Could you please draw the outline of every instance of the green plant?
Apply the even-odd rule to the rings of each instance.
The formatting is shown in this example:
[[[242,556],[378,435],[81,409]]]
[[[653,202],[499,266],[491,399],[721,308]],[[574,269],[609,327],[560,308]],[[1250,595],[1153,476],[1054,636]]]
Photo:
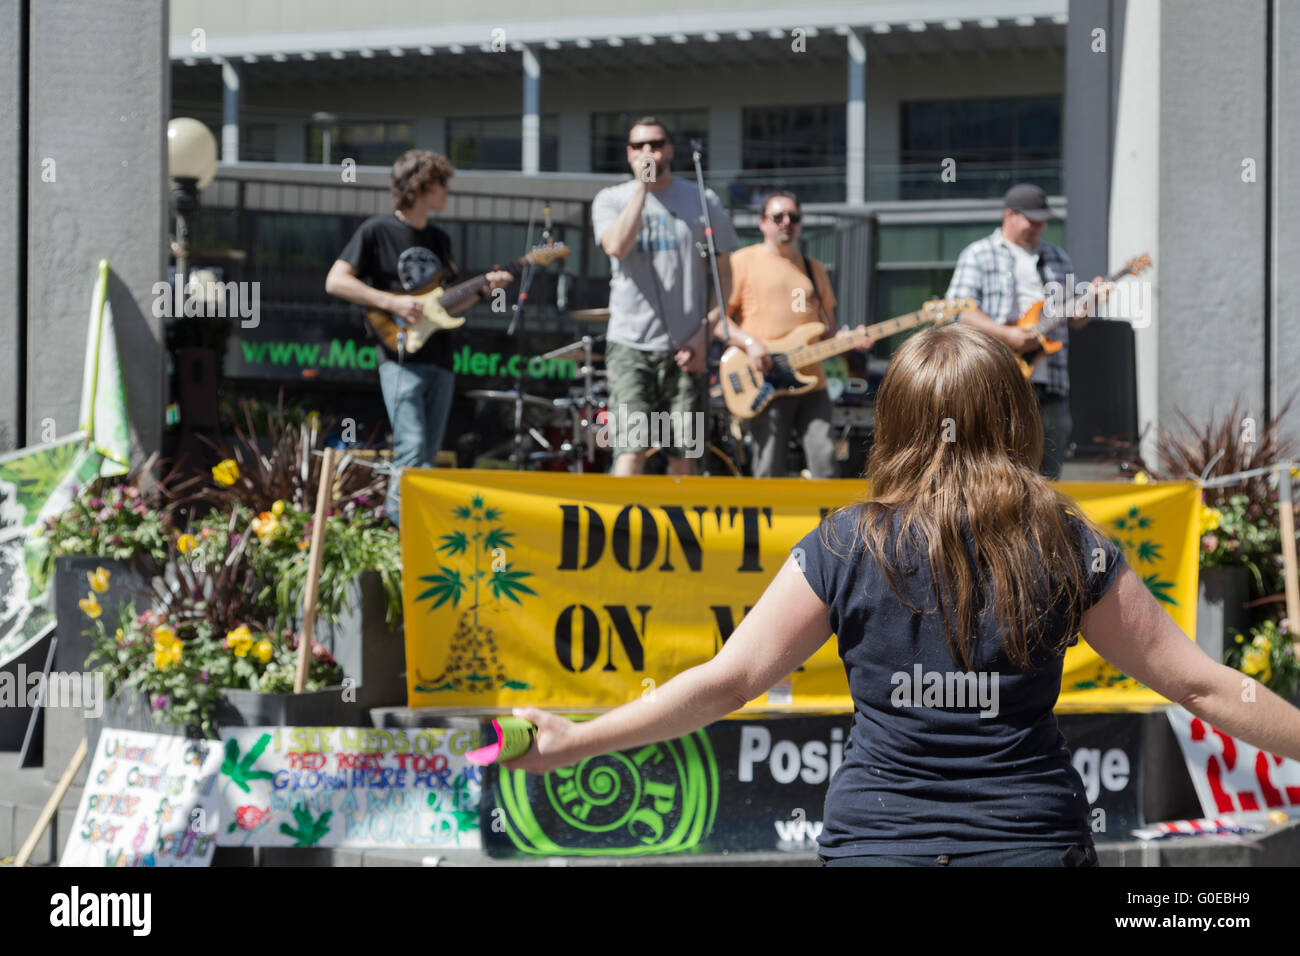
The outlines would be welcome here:
[[[255,574],[248,560],[252,531],[236,531],[241,514],[232,512],[224,525],[213,522],[204,526],[184,555],[173,546],[161,574],[152,580],[154,607],[137,615],[134,604],[126,606],[111,636],[94,601],[82,609],[93,616],[92,651],[87,663],[103,671],[110,692],[134,691],[147,695],[157,720],[187,732],[216,737],[216,711],[223,689],[247,689],[274,693],[292,689],[296,663],[297,635],[291,630],[275,630],[266,603],[258,601]],[[337,682],[340,675],[336,664],[323,648],[315,644],[306,690],[318,690]]]
[[[1285,618],[1278,622],[1267,620],[1249,629],[1249,637],[1234,631],[1234,641],[1225,648],[1224,662],[1250,676],[1280,695],[1289,698],[1294,697],[1300,685],[1300,661],[1296,660],[1293,636],[1289,632],[1289,623]]]
[[[159,485],[148,491],[131,482],[115,483],[102,479],[91,484],[73,499],[62,513],[48,520],[40,533],[50,544],[43,574],[48,578],[52,571],[54,557],[68,555],[90,555],[143,562],[147,571],[155,570],[166,560],[173,524],[171,503],[166,501]]]

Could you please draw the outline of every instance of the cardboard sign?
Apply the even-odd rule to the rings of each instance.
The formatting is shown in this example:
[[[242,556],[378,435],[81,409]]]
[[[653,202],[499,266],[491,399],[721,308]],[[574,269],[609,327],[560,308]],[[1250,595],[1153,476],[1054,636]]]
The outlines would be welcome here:
[[[184,739],[177,736],[105,728],[101,733],[72,830],[61,858],[60,866],[209,866],[223,814],[210,790],[222,760],[218,741]]]
[[[482,733],[451,728],[383,729],[340,727],[260,727],[231,729],[223,735],[224,759],[216,789],[226,822],[216,837],[219,846],[236,846],[377,848],[382,847],[479,847],[479,806],[482,768],[471,765],[464,755],[479,745]]]

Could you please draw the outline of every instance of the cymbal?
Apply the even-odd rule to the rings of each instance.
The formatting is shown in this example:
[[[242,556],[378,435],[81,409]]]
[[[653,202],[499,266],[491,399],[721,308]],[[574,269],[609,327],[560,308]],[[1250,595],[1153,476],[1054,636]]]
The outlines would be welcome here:
[[[546,360],[560,358],[571,354],[576,355],[583,355],[586,347],[583,341],[579,341],[563,346],[540,356],[541,359]],[[604,335],[600,336],[591,337],[591,344],[593,345],[604,338]],[[593,359],[597,356],[593,353]]]
[[[470,390],[465,393],[468,398],[515,403],[518,393],[514,389],[509,390]],[[538,396],[531,395],[524,393],[523,398],[524,404],[540,407],[553,407],[552,400]]]
[[[607,308],[575,310],[568,313],[569,317],[579,321],[588,322],[607,322],[610,317],[610,310]]]

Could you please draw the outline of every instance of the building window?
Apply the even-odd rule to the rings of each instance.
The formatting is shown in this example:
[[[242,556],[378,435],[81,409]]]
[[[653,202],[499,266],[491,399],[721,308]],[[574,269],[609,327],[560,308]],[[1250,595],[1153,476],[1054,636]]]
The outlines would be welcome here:
[[[591,171],[599,173],[630,173],[626,152],[629,132],[635,120],[645,116],[653,116],[667,124],[674,143],[674,158],[671,166],[673,170],[688,168],[692,164],[690,143],[691,139],[699,139],[707,148],[708,134],[708,114],[706,110],[665,110],[640,109],[632,111],[593,113],[591,119]],[[708,168],[708,152],[706,147],[701,161],[704,168]]]
[[[358,123],[342,122],[330,124],[312,124],[307,127],[307,162],[332,164],[347,158],[353,159],[357,165],[390,166],[399,155],[415,146],[412,124],[409,120]],[[325,155],[327,146],[329,155]]]
[[[241,160],[253,162],[276,162],[277,126],[273,123],[250,122],[244,124],[241,130],[239,151]]]
[[[522,168],[522,116],[502,117],[457,117],[447,119],[448,157],[455,168],[470,170],[506,170],[517,171]],[[540,119],[539,170],[555,172],[558,168],[558,114],[541,114]]]
[[[732,188],[733,200],[741,200],[740,192],[752,193],[747,199],[752,203],[758,195],[775,188],[787,188],[797,193],[802,201],[839,201],[844,199],[846,152],[845,106],[840,104],[747,108],[742,111],[743,158],[744,172]]]
[[[901,104],[901,198],[989,198],[999,196],[1010,186],[1021,181],[1034,182],[1050,194],[1060,194],[1063,188],[1061,172],[1061,97],[1035,97],[1031,98],[927,101]],[[956,178],[945,182],[939,176],[949,158]]]

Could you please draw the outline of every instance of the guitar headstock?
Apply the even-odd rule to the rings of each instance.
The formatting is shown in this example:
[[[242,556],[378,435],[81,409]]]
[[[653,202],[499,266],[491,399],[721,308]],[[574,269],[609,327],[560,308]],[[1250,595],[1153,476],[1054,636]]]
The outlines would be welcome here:
[[[1126,261],[1118,272],[1116,276],[1137,275],[1153,266],[1151,256],[1147,253],[1143,253]]]
[[[552,244],[534,247],[525,257],[528,261],[537,266],[544,268],[554,262],[567,257],[571,250],[562,242]]]
[[[956,321],[963,312],[978,310],[978,306],[973,298],[958,298],[956,299],[935,299],[924,302],[919,311],[926,320],[937,325]]]

